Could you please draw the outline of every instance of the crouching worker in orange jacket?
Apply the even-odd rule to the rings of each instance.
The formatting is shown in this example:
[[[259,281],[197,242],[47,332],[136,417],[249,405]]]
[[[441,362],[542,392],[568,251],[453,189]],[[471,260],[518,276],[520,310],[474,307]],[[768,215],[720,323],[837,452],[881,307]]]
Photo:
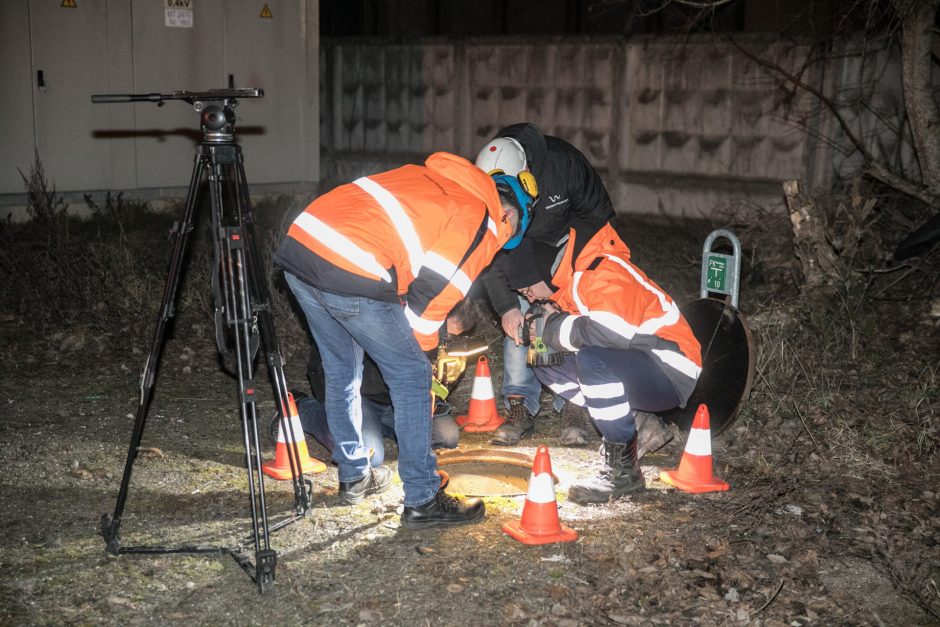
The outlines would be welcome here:
[[[467,295],[472,283],[501,248],[517,246],[530,219],[531,200],[514,177],[499,175],[492,177],[461,157],[446,153],[434,153],[421,166],[411,165],[361,178],[333,190],[315,200],[293,222],[275,256],[275,264],[283,268],[288,283],[303,311],[324,363],[326,420],[334,442],[333,459],[338,465],[340,499],[348,503],[360,503],[366,495],[384,492],[390,485],[392,472],[387,466],[371,467],[361,433],[361,386],[364,353],[372,357],[389,389],[399,450],[398,471],[405,488],[402,524],[410,527],[477,522],[484,517],[484,504],[478,499],[459,500],[443,492],[431,441],[431,362],[440,329],[452,307]]]
[[[602,503],[646,488],[638,460],[636,418],[637,411],[657,412],[685,405],[701,372],[701,348],[675,302],[653,281],[630,261],[630,250],[609,224],[589,235],[572,227],[563,255],[536,250],[538,243],[523,243],[534,248],[529,255],[515,255],[531,262],[527,267],[517,264],[510,272],[509,287],[519,290],[533,305],[527,316],[529,335],[532,339],[529,362],[540,382],[568,401],[587,408],[592,421],[603,437],[602,453],[605,464],[597,477],[572,483],[567,496],[576,503]]]

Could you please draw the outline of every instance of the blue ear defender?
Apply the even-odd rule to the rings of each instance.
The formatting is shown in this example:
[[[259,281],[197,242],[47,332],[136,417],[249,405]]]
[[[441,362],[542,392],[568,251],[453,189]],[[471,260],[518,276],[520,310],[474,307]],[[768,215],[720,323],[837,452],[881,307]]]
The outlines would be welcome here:
[[[496,184],[498,190],[507,191],[511,191],[520,212],[520,218],[519,225],[515,234],[502,248],[506,250],[510,250],[516,248],[520,243],[531,221],[531,210],[534,199],[524,188],[517,177],[504,174],[494,174],[493,178]]]

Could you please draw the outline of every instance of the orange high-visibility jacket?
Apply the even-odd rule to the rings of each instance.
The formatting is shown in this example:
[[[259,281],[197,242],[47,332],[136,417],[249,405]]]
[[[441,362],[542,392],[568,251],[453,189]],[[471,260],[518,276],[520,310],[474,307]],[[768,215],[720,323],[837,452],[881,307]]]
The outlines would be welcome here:
[[[543,340],[557,350],[577,352],[583,345],[618,349],[638,349],[647,351],[660,362],[661,368],[674,386],[683,406],[691,394],[701,371],[701,354],[700,345],[674,301],[641,270],[630,261],[630,250],[608,223],[581,247],[576,241],[576,231],[571,229],[565,254],[552,278],[552,283],[559,288],[552,298],[565,313],[551,316],[543,329]]]
[[[454,305],[466,296],[472,283],[513,233],[503,211],[493,179],[470,162],[456,155],[441,152],[430,155],[423,166],[408,165],[388,172],[367,176],[335,189],[313,201],[294,221],[275,256],[275,263],[310,284],[323,290],[393,302],[404,301],[405,314],[423,351],[437,346],[439,328]]]

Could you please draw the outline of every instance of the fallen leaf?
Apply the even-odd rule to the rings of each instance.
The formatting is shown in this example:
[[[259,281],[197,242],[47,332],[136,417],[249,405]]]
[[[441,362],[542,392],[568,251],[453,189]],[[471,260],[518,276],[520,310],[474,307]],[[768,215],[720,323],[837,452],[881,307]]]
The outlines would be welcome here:
[[[86,469],[81,467],[74,467],[70,469],[69,474],[83,480],[88,480],[93,478],[93,473]]]
[[[504,615],[507,620],[512,621],[520,620],[526,618],[526,615],[524,611],[519,605],[513,603],[509,603],[506,607],[504,611]]]
[[[446,588],[447,591],[451,593],[458,593],[464,590],[464,586],[460,584],[454,583],[450,583]]]
[[[635,616],[628,615],[615,612],[610,612],[612,613],[608,613],[608,618],[615,623],[625,625],[634,624],[638,624]]]
[[[370,622],[378,622],[383,620],[384,616],[379,611],[370,609],[363,609],[359,611],[358,617],[361,621]]]
[[[150,447],[148,448],[142,448],[138,449],[138,457],[146,459],[150,458],[153,459],[165,459],[166,457],[162,450],[156,447]]]
[[[701,588],[698,592],[700,596],[710,601],[717,601],[722,599],[722,596],[720,594],[709,588]]]
[[[713,560],[719,557],[722,557],[730,552],[730,545],[722,545],[711,551],[706,554],[709,559]]]

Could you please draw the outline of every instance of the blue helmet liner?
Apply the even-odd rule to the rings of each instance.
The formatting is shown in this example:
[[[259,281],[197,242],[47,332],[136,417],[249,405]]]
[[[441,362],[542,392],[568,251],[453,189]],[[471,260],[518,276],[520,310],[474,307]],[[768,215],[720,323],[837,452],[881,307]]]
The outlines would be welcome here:
[[[506,250],[510,250],[516,248],[520,243],[531,221],[532,206],[534,199],[524,190],[517,177],[504,174],[494,174],[493,178],[496,184],[498,190],[502,188],[504,190],[508,187],[512,192],[515,197],[516,203],[520,211],[520,220],[519,225],[515,234],[502,248]]]

